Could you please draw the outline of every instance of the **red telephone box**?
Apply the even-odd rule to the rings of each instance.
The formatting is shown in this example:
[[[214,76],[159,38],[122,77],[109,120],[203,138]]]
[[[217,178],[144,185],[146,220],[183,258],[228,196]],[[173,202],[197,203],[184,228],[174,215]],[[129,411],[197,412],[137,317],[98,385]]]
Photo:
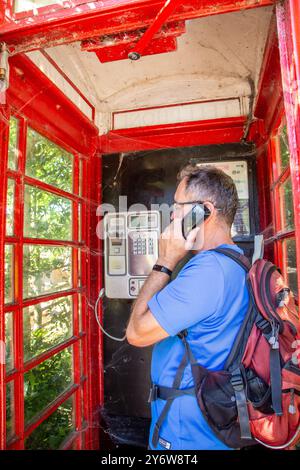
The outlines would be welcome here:
[[[247,183],[240,214],[243,228],[236,231],[235,240],[251,255],[255,234],[263,234],[266,255],[280,267],[298,300],[300,281],[300,164],[300,1],[293,0],[277,3],[271,0],[211,1],[107,1],[10,0],[0,5],[0,40],[9,52],[8,68],[2,54],[0,122],[1,145],[0,231],[0,449],[96,449],[123,443],[144,447],[150,411],[146,408],[146,376],[152,351],[138,352],[104,338],[94,314],[98,294],[104,283],[105,248],[97,235],[98,207],[101,202],[110,203],[124,193],[133,204],[140,200],[162,202],[170,198],[175,187],[177,167],[188,161],[223,163],[242,162],[246,169]],[[122,334],[130,311],[131,299],[103,300],[97,314],[111,334]],[[136,398],[131,385],[139,382],[141,387]],[[105,427],[117,438],[107,442]]]

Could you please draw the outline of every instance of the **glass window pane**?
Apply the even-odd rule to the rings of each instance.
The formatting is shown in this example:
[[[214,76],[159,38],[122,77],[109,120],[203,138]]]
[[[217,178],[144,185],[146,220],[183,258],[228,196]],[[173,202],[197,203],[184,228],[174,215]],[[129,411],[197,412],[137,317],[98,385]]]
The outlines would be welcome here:
[[[72,202],[67,199],[48,192],[44,191],[32,186],[26,185],[25,188],[24,225],[24,235],[28,237],[53,239],[60,240],[72,240]]]
[[[12,117],[10,118],[9,137],[8,162],[8,167],[13,170],[17,170],[18,156],[18,151],[19,129],[19,122],[16,118]]]
[[[25,441],[25,449],[38,450],[50,450],[59,449],[69,434],[74,428],[74,401],[73,397],[71,397],[66,401],[48,418],[37,428],[33,432]]]
[[[293,201],[293,197],[291,179],[289,178],[281,185],[280,189],[281,209],[281,228],[285,230],[290,230],[294,228],[294,218]]]
[[[10,312],[5,314],[5,332],[6,354],[6,372],[8,372],[14,368],[14,364],[13,343],[13,313]]]
[[[15,382],[11,381],[7,383],[6,388],[6,428],[7,440],[9,440],[14,434],[14,383]]]
[[[295,239],[287,239],[283,242],[285,243],[286,255],[286,259],[287,281],[290,288],[296,296],[298,293],[297,277],[296,254],[296,246]]]
[[[13,292],[13,245],[9,244],[6,244],[5,249],[5,303],[12,303],[14,299]]]
[[[25,298],[42,295],[48,293],[60,291],[68,289],[72,287],[72,273],[71,262],[72,250],[70,247],[58,246],[32,245],[24,245],[23,268],[23,294]]]
[[[24,343],[24,360],[26,361],[40,354],[64,341],[72,336],[72,297],[65,297],[47,302],[43,302],[36,305],[31,306],[24,309],[23,323]]]
[[[27,146],[26,169],[26,173],[27,175],[52,185],[69,192],[72,192],[73,170],[73,156],[69,153],[35,131],[29,127],[27,135]]]
[[[45,408],[71,385],[73,381],[72,374],[72,348],[67,348],[43,362],[39,365],[28,372],[24,374],[24,395],[25,417],[26,423]]]
[[[9,178],[8,180],[7,187],[7,192],[6,213],[6,235],[9,236],[13,236],[14,234],[14,201],[15,185],[15,181]]]
[[[279,135],[280,153],[280,169],[281,171],[288,166],[289,162],[290,155],[289,151],[288,138],[287,131],[287,127],[288,126],[284,125],[281,130]]]

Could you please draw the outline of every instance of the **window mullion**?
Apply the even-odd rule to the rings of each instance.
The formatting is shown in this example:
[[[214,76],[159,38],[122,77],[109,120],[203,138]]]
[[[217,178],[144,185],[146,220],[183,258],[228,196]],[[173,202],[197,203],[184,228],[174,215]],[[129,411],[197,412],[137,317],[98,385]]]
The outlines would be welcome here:
[[[16,208],[15,213],[15,234],[18,241],[15,246],[14,269],[15,267],[15,302],[17,303],[16,318],[16,334],[15,363],[17,371],[17,377],[15,381],[15,430],[16,436],[20,438],[18,445],[19,450],[24,448],[24,379],[22,371],[24,366],[23,355],[23,314],[22,310],[23,294],[23,237],[24,215],[24,179],[26,159],[26,140],[27,124],[25,120],[20,117],[19,122],[20,127],[19,132],[18,155],[18,169],[20,176],[19,183],[17,186],[15,201]]]

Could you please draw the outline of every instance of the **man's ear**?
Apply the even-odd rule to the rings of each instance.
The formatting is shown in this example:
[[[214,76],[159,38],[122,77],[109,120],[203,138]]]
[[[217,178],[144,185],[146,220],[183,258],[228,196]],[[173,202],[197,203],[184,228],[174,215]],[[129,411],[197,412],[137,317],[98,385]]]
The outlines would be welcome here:
[[[213,204],[209,201],[205,201],[203,204],[204,210],[205,212],[204,217],[204,221],[205,221],[213,214],[215,210]]]

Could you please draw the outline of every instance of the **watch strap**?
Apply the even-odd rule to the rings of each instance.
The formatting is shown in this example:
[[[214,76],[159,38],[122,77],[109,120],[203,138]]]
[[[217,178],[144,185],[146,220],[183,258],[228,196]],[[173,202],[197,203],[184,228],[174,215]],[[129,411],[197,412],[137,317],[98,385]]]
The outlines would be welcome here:
[[[152,269],[156,271],[162,272],[168,274],[170,276],[172,275],[172,271],[166,267],[158,264],[155,264]]]

